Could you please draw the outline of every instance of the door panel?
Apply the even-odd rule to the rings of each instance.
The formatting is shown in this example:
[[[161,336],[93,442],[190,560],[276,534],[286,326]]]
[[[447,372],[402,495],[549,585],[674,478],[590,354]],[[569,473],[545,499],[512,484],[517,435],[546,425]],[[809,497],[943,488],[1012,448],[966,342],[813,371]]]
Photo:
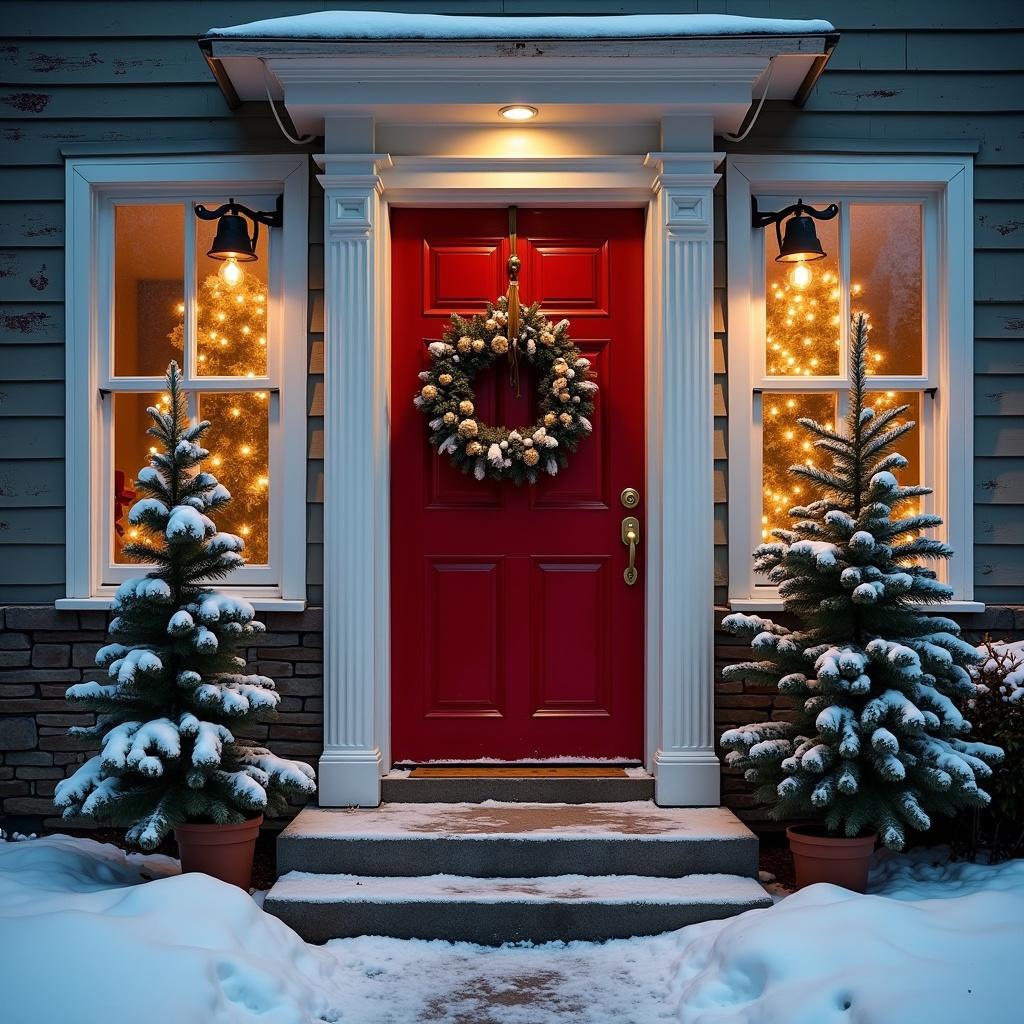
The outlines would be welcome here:
[[[477,314],[507,289],[507,210],[396,210],[392,212],[391,532],[392,744],[395,760],[552,757],[641,757],[643,749],[643,546],[639,547],[640,582],[628,588],[621,577],[628,557],[620,536],[622,517],[644,513],[622,508],[618,495],[627,485],[644,491],[644,262],[642,210],[518,210],[521,300],[526,304],[539,300],[548,317],[571,319],[570,335],[591,362],[599,385],[593,435],[582,443],[567,469],[528,488],[464,476],[427,444],[427,424],[412,404],[419,372],[430,364],[426,344],[441,337],[451,313]],[[501,361],[475,381],[478,419],[519,427],[535,420],[532,373],[523,370],[521,398],[509,386],[507,364]]]

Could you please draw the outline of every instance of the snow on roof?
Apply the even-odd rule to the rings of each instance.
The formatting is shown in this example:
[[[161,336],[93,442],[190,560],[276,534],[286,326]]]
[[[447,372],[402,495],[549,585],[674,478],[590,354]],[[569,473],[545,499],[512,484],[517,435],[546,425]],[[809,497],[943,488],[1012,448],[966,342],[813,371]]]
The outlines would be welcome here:
[[[236,26],[209,29],[207,37],[319,40],[364,39],[595,39],[688,37],[819,35],[836,31],[830,22],[822,20],[801,20],[747,17],[730,15],[656,15],[519,17],[458,16],[355,11],[325,11],[258,21]]]

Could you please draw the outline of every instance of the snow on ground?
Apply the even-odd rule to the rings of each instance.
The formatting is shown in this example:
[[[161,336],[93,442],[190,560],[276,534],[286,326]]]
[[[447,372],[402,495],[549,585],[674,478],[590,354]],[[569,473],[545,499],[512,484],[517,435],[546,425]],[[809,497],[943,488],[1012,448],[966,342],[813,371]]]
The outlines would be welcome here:
[[[131,856],[91,840],[49,837],[0,844],[0,980],[4,1022],[43,1024],[178,1024],[182,1021],[281,1024],[333,1021],[345,1024],[651,1024],[672,1021],[682,1024],[954,1024],[974,1020],[995,1024],[1019,1020],[1020,986],[1018,962],[1024,915],[1024,860],[993,866],[947,863],[936,850],[880,858],[867,897],[822,884],[789,896],[773,907],[647,939],[492,949],[470,945],[367,937],[309,946],[240,891],[202,876],[180,876],[169,858]]]
[[[312,1021],[342,1020],[334,959],[322,949],[306,945],[287,926],[265,913],[244,892],[203,875],[181,875],[170,858],[127,856],[114,846],[60,835],[0,845],[0,1018],[7,1024],[230,1024],[257,1020],[266,1024],[307,1024]]]

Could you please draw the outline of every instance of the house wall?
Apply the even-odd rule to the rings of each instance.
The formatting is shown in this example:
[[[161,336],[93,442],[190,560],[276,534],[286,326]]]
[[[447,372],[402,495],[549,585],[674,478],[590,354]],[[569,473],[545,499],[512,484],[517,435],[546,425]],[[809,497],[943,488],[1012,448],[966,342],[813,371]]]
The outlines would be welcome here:
[[[291,152],[263,103],[229,111],[194,42],[207,28],[328,7],[478,14],[705,13],[709,10],[756,16],[829,18],[843,34],[827,70],[804,109],[770,102],[745,143],[720,146],[727,152],[830,150],[934,152],[949,144],[976,143],[975,204],[975,595],[992,606],[986,615],[964,618],[971,630],[1021,635],[1024,626],[1024,397],[1024,138],[1019,129],[1024,82],[1019,55],[1024,44],[1024,8],[1011,0],[969,5],[956,0],[863,0],[702,0],[628,3],[609,0],[452,0],[441,2],[206,0],[71,2],[6,5],[0,73],[0,605],[8,605],[0,630],[0,807],[5,814],[44,815],[55,778],[81,756],[81,745],[63,735],[69,716],[61,694],[68,683],[90,675],[91,654],[106,619],[101,612],[53,612],[52,601],[64,593],[64,481],[63,154],[153,152]],[[300,616],[268,615],[271,639],[251,656],[285,693],[284,715],[268,735],[277,749],[314,758],[320,753],[320,617],[314,609]],[[309,603],[322,603],[323,329],[322,195],[314,179],[309,210],[308,437],[307,507]],[[716,206],[715,414],[716,604],[725,604],[727,582],[727,363],[724,188],[720,186]],[[787,711],[782,699],[771,693],[720,682],[716,708],[721,726]],[[725,779],[726,801],[742,809],[748,798],[739,780]],[[743,655],[721,635],[716,648],[720,663]]]

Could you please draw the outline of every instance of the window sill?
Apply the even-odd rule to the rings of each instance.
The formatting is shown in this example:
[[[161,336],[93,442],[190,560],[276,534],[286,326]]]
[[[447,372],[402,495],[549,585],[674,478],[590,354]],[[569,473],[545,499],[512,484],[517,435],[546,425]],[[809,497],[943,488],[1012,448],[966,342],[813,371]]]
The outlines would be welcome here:
[[[250,594],[239,594],[253,606],[256,611],[293,612],[303,612],[306,607],[306,601],[302,599],[287,599],[275,597],[255,597]],[[112,596],[97,596],[85,598],[67,598],[57,599],[54,603],[54,607],[58,610],[109,610],[112,606],[113,600]]]
[[[957,600],[946,602],[916,606],[919,610],[947,614],[972,614],[983,613],[986,609],[984,602]],[[728,604],[731,611],[740,612],[779,612],[783,610],[783,602],[777,598],[761,598],[729,599]]]

